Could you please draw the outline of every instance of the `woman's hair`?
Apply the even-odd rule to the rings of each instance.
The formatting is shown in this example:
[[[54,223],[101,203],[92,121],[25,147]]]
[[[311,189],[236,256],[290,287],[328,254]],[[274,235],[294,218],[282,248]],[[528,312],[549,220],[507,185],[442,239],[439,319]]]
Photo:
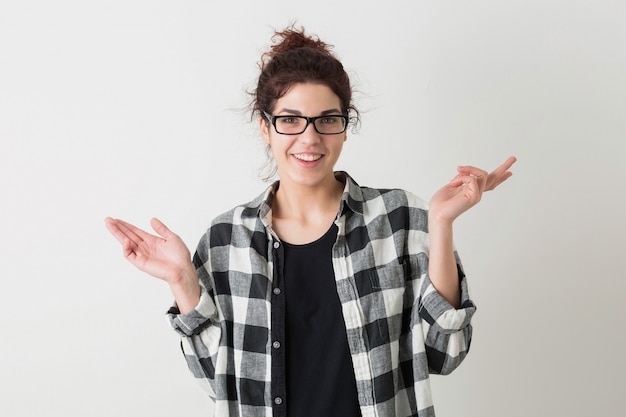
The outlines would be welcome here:
[[[316,83],[328,86],[340,99],[341,109],[343,113],[350,116],[350,122],[354,129],[358,126],[360,119],[359,113],[352,101],[353,92],[349,78],[341,63],[331,52],[332,46],[323,42],[316,36],[308,36],[302,27],[298,29],[293,25],[282,31],[275,31],[270,49],[262,55],[259,65],[261,71],[258,80],[256,89],[251,92],[252,98],[251,106],[252,118],[259,117],[266,119],[265,112],[272,114],[277,101],[296,83]],[[276,168],[273,164],[271,151],[268,146],[267,151],[269,172],[263,178],[269,181],[276,173]]]
[[[305,33],[303,28],[297,29],[293,26],[281,31],[276,31],[272,39],[273,43],[269,50],[263,54],[259,65],[261,72],[259,76],[256,89],[253,91],[252,116],[264,117],[263,112],[265,111],[271,114],[277,101],[296,83],[316,83],[328,86],[340,99],[342,110],[346,115],[352,112],[354,120],[358,120],[358,112],[352,102],[352,90],[349,78],[341,63],[331,52],[332,46],[321,41],[315,36],[309,36]]]

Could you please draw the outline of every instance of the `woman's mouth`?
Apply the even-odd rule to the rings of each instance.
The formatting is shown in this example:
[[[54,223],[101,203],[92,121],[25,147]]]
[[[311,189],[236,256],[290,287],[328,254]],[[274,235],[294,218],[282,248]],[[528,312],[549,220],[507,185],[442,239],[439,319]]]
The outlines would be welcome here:
[[[307,162],[311,162],[319,160],[322,156],[321,154],[314,154],[303,153],[299,154],[293,154],[294,157],[299,160]]]

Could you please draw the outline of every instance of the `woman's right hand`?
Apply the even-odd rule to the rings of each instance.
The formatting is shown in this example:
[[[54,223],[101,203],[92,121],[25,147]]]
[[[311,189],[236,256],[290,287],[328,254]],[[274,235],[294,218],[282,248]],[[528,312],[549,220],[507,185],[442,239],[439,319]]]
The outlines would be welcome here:
[[[106,217],[105,224],[110,233],[122,244],[124,257],[132,264],[140,270],[165,281],[169,284],[172,291],[182,313],[189,311],[196,306],[200,296],[200,288],[194,266],[191,260],[190,252],[180,237],[174,233],[155,217],[151,221],[151,226],[159,236],[152,235],[137,227],[121,220]]]

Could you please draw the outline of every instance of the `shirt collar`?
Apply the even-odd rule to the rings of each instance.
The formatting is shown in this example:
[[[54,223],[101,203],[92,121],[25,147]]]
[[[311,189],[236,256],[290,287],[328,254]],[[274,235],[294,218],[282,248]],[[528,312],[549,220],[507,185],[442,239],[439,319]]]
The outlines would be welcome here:
[[[344,191],[340,205],[340,212],[342,215],[347,207],[354,212],[361,214],[363,214],[363,204],[364,200],[361,187],[358,184],[347,172],[341,171],[335,172],[335,177],[341,182],[345,183]]]
[[[361,214],[363,213],[363,196],[361,188],[355,180],[345,171],[337,171],[334,176],[345,185],[340,205],[339,213],[343,214],[347,208],[355,212]],[[257,209],[250,210],[246,210],[241,214],[246,217],[259,217],[265,226],[271,226],[272,204],[279,186],[279,179],[268,187],[264,193],[260,195],[252,201],[249,207]]]

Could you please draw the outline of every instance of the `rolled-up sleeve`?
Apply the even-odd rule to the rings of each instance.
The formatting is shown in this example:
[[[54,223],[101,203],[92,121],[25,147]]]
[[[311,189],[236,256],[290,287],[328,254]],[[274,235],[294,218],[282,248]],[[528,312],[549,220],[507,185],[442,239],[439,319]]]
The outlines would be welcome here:
[[[418,298],[418,312],[421,319],[430,373],[448,374],[458,367],[469,351],[472,334],[471,318],[477,309],[469,297],[467,281],[457,254],[455,253],[457,260],[457,267],[459,275],[459,283],[461,291],[461,306],[457,310],[435,289],[427,275],[423,277],[421,292]]]
[[[192,310],[185,314],[181,314],[177,306],[172,306],[167,312],[170,323],[176,332],[183,336],[191,336],[199,333],[208,325],[210,325],[217,320],[217,312],[215,304],[211,295],[204,287],[201,287],[201,295],[198,305]]]

